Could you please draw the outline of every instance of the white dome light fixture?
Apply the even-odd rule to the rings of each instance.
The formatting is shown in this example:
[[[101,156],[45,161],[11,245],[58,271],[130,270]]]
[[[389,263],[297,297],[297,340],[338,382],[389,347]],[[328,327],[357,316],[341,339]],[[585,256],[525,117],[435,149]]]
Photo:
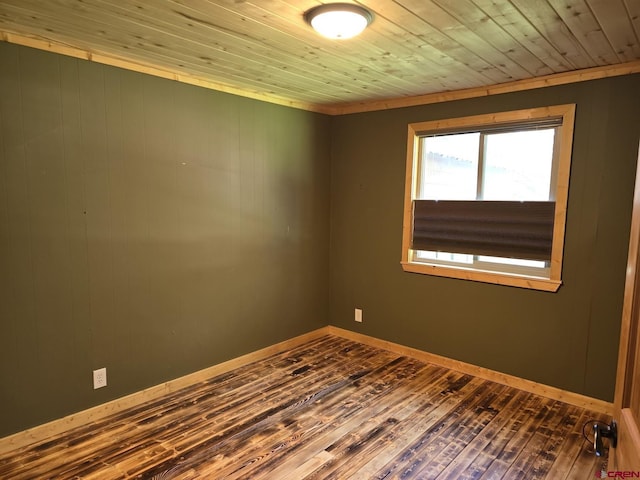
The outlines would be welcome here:
[[[373,20],[373,15],[366,9],[357,5],[344,3],[334,3],[321,5],[311,9],[305,13],[305,19],[317,32],[326,37],[332,39],[346,39],[351,38],[361,33]]]

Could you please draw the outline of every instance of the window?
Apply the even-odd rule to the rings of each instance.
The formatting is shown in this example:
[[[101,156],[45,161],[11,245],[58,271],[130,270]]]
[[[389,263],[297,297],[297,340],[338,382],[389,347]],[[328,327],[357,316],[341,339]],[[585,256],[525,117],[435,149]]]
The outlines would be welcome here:
[[[575,105],[558,106],[418,123],[409,125],[403,232],[402,266],[405,271],[551,291],[555,291],[561,286],[561,272]]]

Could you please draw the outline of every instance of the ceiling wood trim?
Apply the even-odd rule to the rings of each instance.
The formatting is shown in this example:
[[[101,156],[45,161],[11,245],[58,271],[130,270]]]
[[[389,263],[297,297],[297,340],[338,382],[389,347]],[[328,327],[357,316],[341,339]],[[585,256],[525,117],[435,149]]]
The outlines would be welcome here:
[[[0,30],[0,40],[10,43],[47,51],[124,69],[209,89],[285,106],[320,113],[334,115],[334,108],[326,105],[319,105],[286,99],[275,96],[252,92],[243,89],[178,72],[174,72],[151,65],[146,65],[96,51],[88,51],[60,43]]]
[[[596,67],[516,81],[485,87],[480,87],[401,98],[375,101],[347,103],[333,106],[331,114],[336,115],[341,115],[415,106],[459,100],[528,90],[611,77],[640,73],[640,60],[611,66]]]
[[[620,64],[596,67],[497,84],[491,86],[471,88],[391,99],[344,103],[332,105],[307,103],[254,92],[190,75],[140,63],[95,51],[89,51],[60,43],[0,30],[0,40],[10,43],[38,49],[121,68],[137,72],[218,91],[303,110],[331,115],[344,115],[415,106],[515,92],[617,76],[640,73],[640,60]]]

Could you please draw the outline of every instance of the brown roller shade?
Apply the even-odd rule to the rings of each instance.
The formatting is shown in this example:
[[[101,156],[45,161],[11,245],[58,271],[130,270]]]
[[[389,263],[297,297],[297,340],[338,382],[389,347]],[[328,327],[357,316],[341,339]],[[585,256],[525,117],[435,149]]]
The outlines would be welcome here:
[[[434,251],[549,261],[551,256],[555,208],[555,202],[549,201],[452,201],[414,200],[412,249]]]

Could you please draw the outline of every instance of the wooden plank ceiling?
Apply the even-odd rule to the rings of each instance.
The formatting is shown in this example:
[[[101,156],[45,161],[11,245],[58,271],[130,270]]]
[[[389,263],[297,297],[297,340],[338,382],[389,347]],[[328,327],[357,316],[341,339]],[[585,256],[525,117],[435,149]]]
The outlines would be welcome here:
[[[598,67],[620,66],[630,71],[640,71],[640,0],[361,0],[356,2],[374,12],[374,21],[364,33],[352,40],[332,41],[319,36],[304,22],[303,13],[322,2],[309,0],[0,0],[0,37],[5,41],[42,48],[294,107],[335,113],[347,106],[492,86]]]

